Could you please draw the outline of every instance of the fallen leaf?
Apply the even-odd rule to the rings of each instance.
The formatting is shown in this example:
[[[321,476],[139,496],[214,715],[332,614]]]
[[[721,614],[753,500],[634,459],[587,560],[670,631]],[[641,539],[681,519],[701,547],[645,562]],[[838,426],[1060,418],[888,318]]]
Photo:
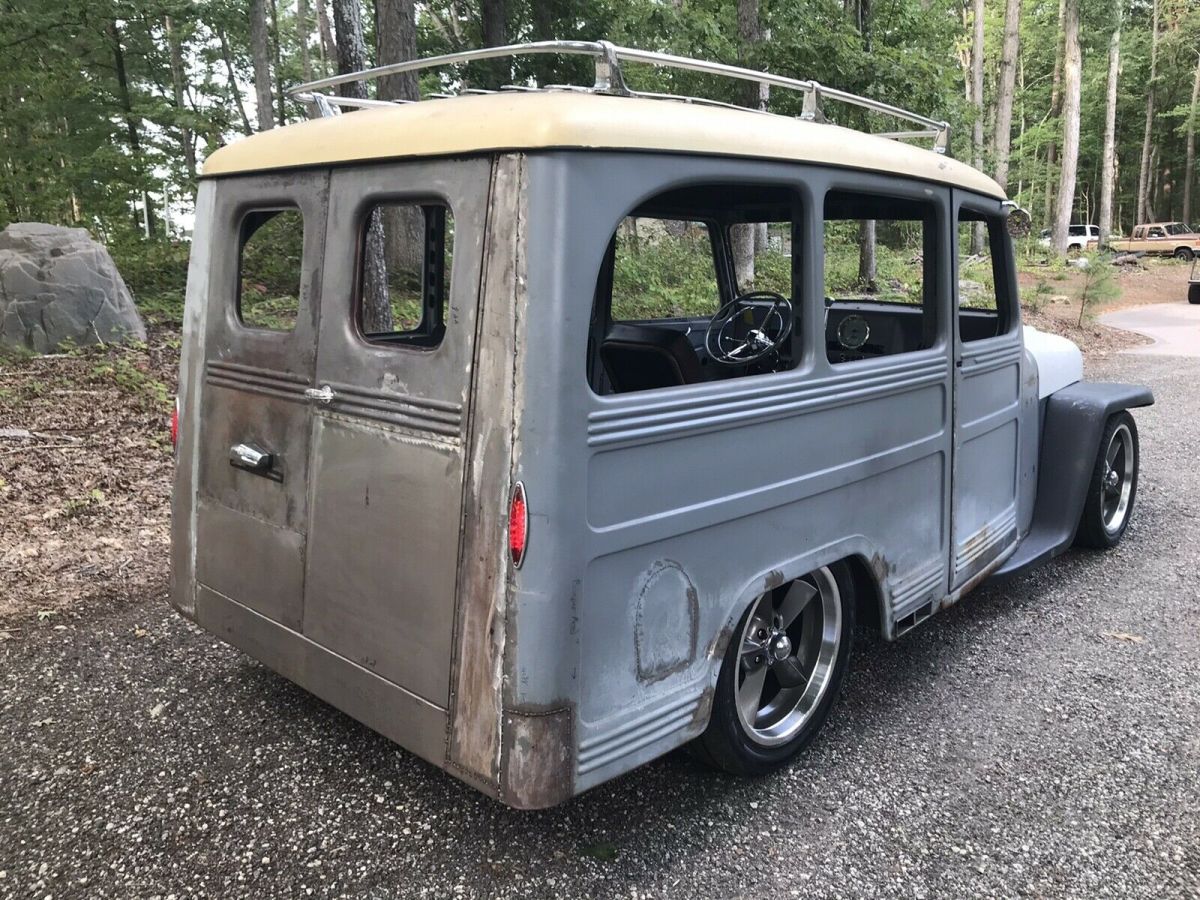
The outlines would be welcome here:
[[[1101,632],[1102,636],[1126,643],[1141,644],[1145,642],[1145,637],[1125,632]]]

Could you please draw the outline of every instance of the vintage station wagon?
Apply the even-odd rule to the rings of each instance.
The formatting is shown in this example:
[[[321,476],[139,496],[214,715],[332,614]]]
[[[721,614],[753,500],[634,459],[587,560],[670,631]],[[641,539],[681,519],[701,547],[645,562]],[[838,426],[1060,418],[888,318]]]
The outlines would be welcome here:
[[[739,774],[765,773],[793,758],[825,722],[847,672],[855,624],[898,638],[990,577],[1015,573],[1079,544],[1107,548],[1120,540],[1135,505],[1138,434],[1127,409],[1153,402],[1145,387],[1081,382],[1081,354],[1070,342],[1022,327],[1009,231],[1013,207],[993,180],[948,156],[946,124],[814,83],[599,43],[549,42],[407,63],[303,86],[301,95],[327,115],[240,141],[211,155],[200,186],[186,310],[174,503],[172,604],[184,615],[423,758],[516,808],[554,805],[688,742],[707,760]],[[595,86],[482,92],[398,105],[319,93],[342,82],[508,54],[582,53],[595,59]],[[629,90],[622,65],[677,67],[800,93],[794,117]],[[914,131],[870,134],[825,122],[822,100],[917,124]],[[985,235],[984,261],[966,250],[973,229]]]

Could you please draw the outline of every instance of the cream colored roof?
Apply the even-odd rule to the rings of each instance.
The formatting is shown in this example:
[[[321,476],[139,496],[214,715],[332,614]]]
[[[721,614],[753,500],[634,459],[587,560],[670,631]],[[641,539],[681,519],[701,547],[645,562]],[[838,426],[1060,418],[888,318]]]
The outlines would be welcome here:
[[[459,155],[485,151],[566,148],[655,150],[811,162],[898,174],[945,183],[1002,198],[1005,192],[991,178],[960,162],[916,146],[828,124],[733,109],[651,99],[553,91],[473,95],[381,108],[372,108],[275,129],[240,140],[211,154],[203,170],[206,177],[254,171],[420,156]]]

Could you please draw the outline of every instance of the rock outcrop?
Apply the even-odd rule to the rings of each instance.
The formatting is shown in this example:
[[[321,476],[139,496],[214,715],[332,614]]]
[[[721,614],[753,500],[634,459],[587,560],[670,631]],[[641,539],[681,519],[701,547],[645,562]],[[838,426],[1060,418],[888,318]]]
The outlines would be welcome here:
[[[0,343],[26,348],[41,353],[54,352],[66,342],[78,345],[146,338],[146,332],[131,295],[106,248],[93,240],[85,229],[62,227],[39,223],[13,223],[0,232]]]

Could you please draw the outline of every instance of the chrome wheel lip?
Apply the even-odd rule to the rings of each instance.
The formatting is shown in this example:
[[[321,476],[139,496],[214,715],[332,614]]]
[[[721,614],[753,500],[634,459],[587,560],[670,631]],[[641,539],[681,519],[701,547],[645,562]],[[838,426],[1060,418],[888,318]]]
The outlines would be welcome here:
[[[1128,423],[1122,422],[1115,430],[1104,450],[1105,465],[1101,485],[1101,514],[1103,527],[1108,535],[1115,535],[1123,528],[1128,516],[1137,464],[1137,452]]]
[[[758,639],[757,633],[767,622],[777,618],[774,606],[775,591],[768,591],[756,600],[738,636],[738,657],[735,678],[735,707],[742,729],[752,742],[764,747],[773,747],[788,743],[809,722],[830,687],[840,652],[842,633],[841,597],[836,580],[829,568],[820,568],[801,581],[791,583],[781,600],[781,605],[798,583],[816,589],[794,620],[805,632],[793,640],[790,635],[793,629],[788,629],[788,640],[794,650],[791,659],[796,660],[806,647],[816,649],[816,657],[805,684],[790,688],[780,687],[763,702],[764,692],[760,683],[758,701],[754,704],[753,717],[749,714],[743,691],[750,673],[769,668],[776,663],[772,654],[763,652],[772,638]],[[754,662],[756,658],[768,660],[766,664]],[[813,605],[819,612],[814,614],[808,610]],[[764,606],[771,607],[769,618],[766,613]]]

